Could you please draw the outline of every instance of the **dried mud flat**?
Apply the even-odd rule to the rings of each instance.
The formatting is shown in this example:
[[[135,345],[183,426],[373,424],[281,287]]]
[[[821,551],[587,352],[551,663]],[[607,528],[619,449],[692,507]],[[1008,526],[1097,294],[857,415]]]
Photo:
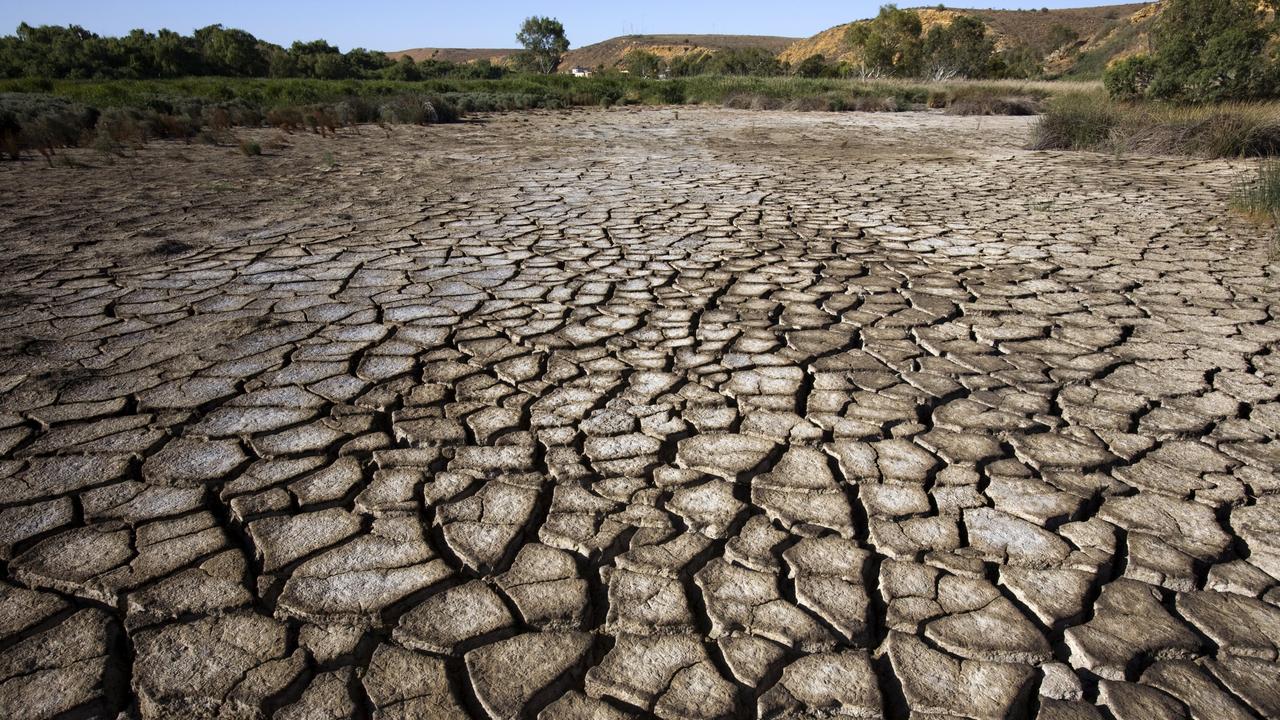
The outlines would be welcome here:
[[[1225,212],[1239,164],[1024,152],[1027,119],[649,109],[502,116],[464,125],[294,137],[271,157],[244,158],[234,149],[159,143],[105,168],[0,165],[0,242],[5,258],[0,339],[0,703],[6,717],[414,718],[831,717],[1247,718],[1280,716],[1280,323],[1264,232]]]

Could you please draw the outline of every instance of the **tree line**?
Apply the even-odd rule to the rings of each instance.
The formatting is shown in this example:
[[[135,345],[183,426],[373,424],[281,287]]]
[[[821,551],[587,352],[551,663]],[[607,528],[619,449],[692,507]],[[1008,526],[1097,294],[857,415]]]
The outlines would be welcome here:
[[[1024,46],[999,51],[987,25],[979,17],[960,15],[947,25],[936,25],[925,32],[918,12],[885,5],[873,20],[852,24],[842,40],[858,61],[835,62],[818,53],[792,65],[782,61],[769,51],[761,48],[740,48],[689,54],[664,60],[644,50],[634,50],[624,57],[623,65],[630,74],[651,77],[662,75],[679,77],[703,74],[863,78],[892,77],[939,80],[958,78],[1027,78],[1041,74],[1040,58],[1043,53]],[[1064,27],[1052,34],[1059,46],[1075,39],[1074,33]]]
[[[1038,53],[1028,47],[1017,47],[999,52],[986,24],[979,18],[967,15],[956,16],[948,25],[937,24],[925,32],[919,13],[890,4],[881,7],[877,16],[870,21],[851,25],[844,40],[860,59],[856,69],[862,77],[899,77],[925,79],[1029,77],[1041,73]]]
[[[149,79],[204,76],[340,79],[368,79],[416,80],[443,77],[500,77],[507,71],[486,61],[462,64],[431,60],[416,62],[407,55],[395,61],[380,52],[357,48],[345,52],[325,41],[295,42],[287,48],[264,41],[243,30],[212,25],[195,30],[190,36],[165,29],[155,33],[137,29],[121,37],[100,36],[79,26],[32,26],[22,22],[14,35],[0,37],[0,78],[32,77],[66,79]]]

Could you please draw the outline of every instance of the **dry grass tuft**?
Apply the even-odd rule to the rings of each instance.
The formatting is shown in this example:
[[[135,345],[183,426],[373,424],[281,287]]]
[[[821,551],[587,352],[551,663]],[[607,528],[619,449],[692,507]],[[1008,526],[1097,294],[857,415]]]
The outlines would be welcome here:
[[[1100,93],[1071,93],[1054,98],[1038,124],[1031,145],[1032,149],[1090,150],[1113,153],[1137,153],[1161,155],[1186,155],[1217,158],[1240,157],[1268,157],[1280,155],[1280,103],[1227,103],[1215,105],[1182,105],[1148,102],[1129,103],[1110,100]]]

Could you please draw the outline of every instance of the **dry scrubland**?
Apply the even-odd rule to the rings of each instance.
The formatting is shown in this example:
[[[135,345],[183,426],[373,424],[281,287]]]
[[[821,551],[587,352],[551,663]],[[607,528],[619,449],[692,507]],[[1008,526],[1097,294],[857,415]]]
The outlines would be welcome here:
[[[1228,718],[1280,715],[1280,453],[1278,292],[1262,228],[1226,209],[1246,165],[1238,161],[1026,150],[1035,119],[918,113],[828,114],[670,108],[536,112],[447,125],[341,129],[336,138],[259,129],[237,131],[264,153],[164,140],[110,157],[75,148],[57,168],[33,161],[0,163],[0,241],[7,257],[0,352],[0,705],[9,717],[423,717],[660,718],[932,715],[998,717]]]

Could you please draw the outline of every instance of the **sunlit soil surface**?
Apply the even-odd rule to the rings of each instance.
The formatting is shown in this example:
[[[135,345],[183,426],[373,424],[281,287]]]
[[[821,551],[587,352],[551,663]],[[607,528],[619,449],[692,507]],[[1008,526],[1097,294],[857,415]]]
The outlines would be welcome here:
[[[1022,151],[1032,120],[924,114],[785,114],[678,108],[508,115],[446,127],[345,130],[337,140],[253,130],[267,155],[247,158],[235,147],[154,143],[124,158],[73,150],[52,169],[37,161],[0,164],[0,243],[5,253],[0,302],[0,704],[6,717],[432,718],[807,717],[1100,717],[1241,717],[1280,715],[1280,365],[1275,266],[1268,266],[1266,231],[1226,212],[1243,164]]]

